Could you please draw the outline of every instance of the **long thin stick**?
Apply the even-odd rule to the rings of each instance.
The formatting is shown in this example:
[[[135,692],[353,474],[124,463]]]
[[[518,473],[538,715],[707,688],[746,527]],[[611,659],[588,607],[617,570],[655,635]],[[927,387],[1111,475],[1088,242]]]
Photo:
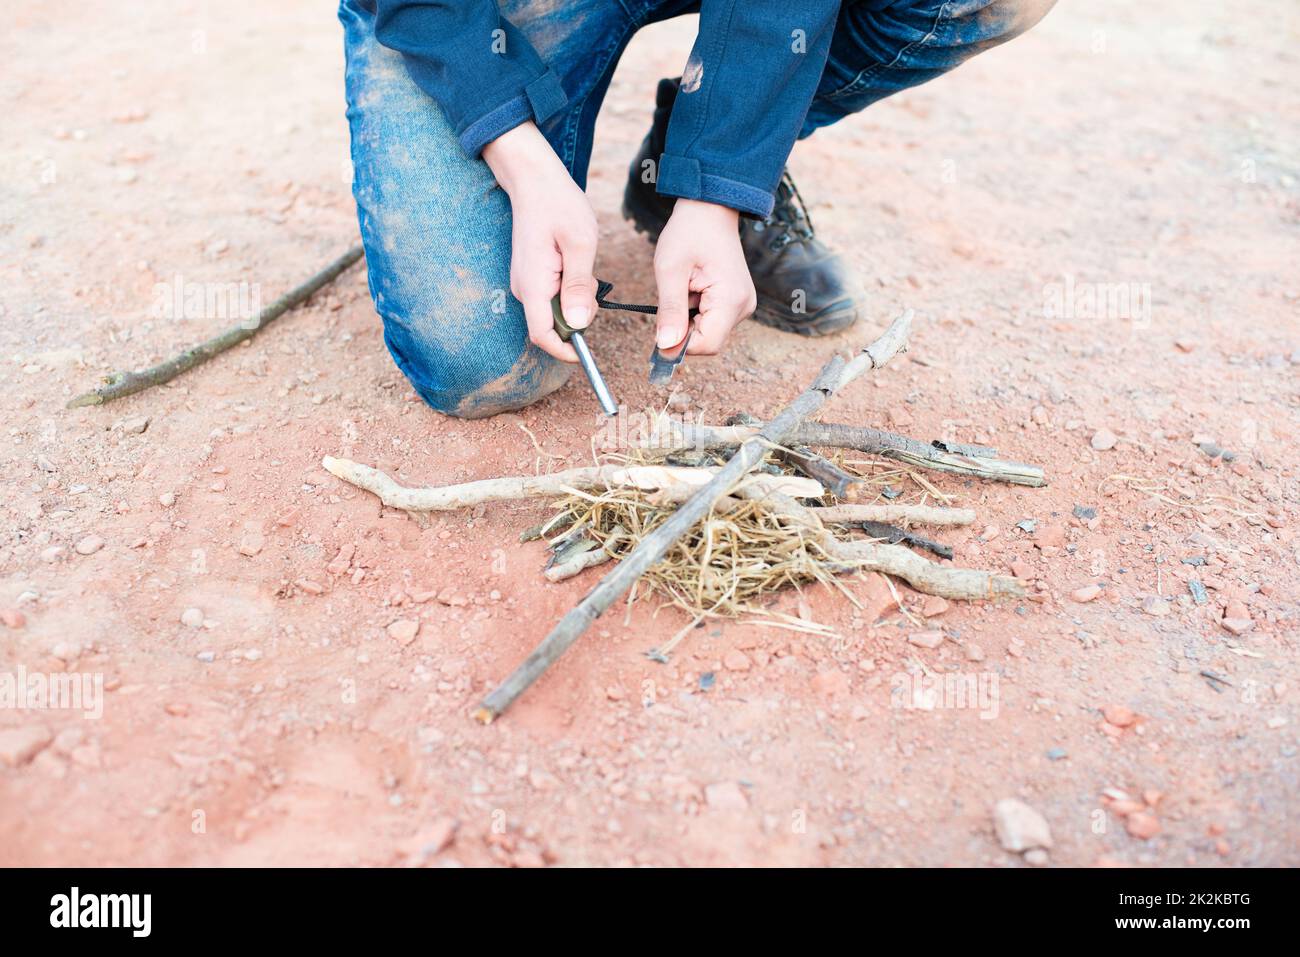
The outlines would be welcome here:
[[[577,468],[531,476],[514,476],[486,479],[445,486],[410,487],[402,485],[380,470],[350,460],[325,456],[321,465],[333,475],[378,496],[384,505],[410,512],[454,510],[486,502],[571,494],[574,489],[582,490],[627,487],[645,490],[692,490],[705,486],[719,472],[717,468],[609,465]],[[776,491],[797,497],[818,497],[825,492],[820,483],[805,477],[781,475],[756,475],[749,480],[758,491]]]
[[[285,294],[260,312],[256,320],[242,323],[163,362],[138,372],[130,371],[116,372],[106,377],[102,386],[73,398],[65,407],[72,408],[101,404],[163,384],[252,337],[282,315],[303,303],[324,286],[331,282],[363,256],[363,248],[358,244],[303,283]]]
[[[976,512],[972,509],[903,504],[842,504],[811,508],[821,521],[828,524],[858,524],[866,522],[901,524],[917,524],[937,526],[962,526],[972,524],[976,519]],[[653,505],[678,505],[694,494],[694,489],[680,486],[657,491],[649,498]],[[723,514],[726,509],[738,508],[744,503],[728,496],[717,500],[715,511]]]
[[[936,526],[962,526],[971,524],[977,519],[974,509],[937,507],[924,505],[866,504],[842,504],[811,509],[825,523],[842,523],[875,522],[931,525]]]
[[[906,347],[913,314],[910,309],[892,323],[883,335],[847,362],[835,355],[822,369],[813,385],[775,416],[755,436],[744,441],[717,475],[679,508],[669,519],[646,537],[574,607],[506,680],[484,698],[473,715],[486,725],[496,718],[584,633],[604,611],[622,595],[683,536],[712,509],[715,502],[730,491],[737,481],[762,460],[772,445],[783,444],[806,418],[820,409],[832,395],[867,370],[879,369]]]
[[[831,423],[808,422],[801,425],[788,440],[788,445],[846,448],[890,458],[926,469],[966,475],[1030,487],[1041,487],[1047,484],[1043,470],[1037,466],[995,458],[995,450],[979,446],[936,443],[928,444],[906,436],[873,428]],[[654,435],[638,444],[643,447],[665,450],[696,448],[723,448],[737,445],[756,434],[762,425],[712,426],[674,423],[664,432]]]

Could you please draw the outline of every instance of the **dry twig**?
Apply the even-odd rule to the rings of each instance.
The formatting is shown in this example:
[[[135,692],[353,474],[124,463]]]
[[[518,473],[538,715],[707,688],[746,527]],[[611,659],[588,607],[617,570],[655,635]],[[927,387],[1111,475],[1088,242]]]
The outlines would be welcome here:
[[[255,321],[241,323],[163,362],[140,371],[116,372],[106,377],[100,387],[77,396],[66,404],[68,409],[92,405],[99,405],[163,384],[252,337],[281,316],[306,301],[321,288],[331,282],[363,256],[363,248],[358,244],[306,281],[288,292],[260,312]]]
[[[446,486],[414,488],[402,485],[380,470],[350,460],[325,456],[321,465],[333,475],[374,494],[387,506],[412,512],[453,510],[486,502],[544,496],[565,496],[577,490],[604,489],[621,486],[646,490],[659,490],[677,487],[688,489],[703,487],[715,477],[720,469],[659,466],[634,466],[611,465],[578,468],[540,475],[493,478]],[[794,476],[757,475],[748,480],[760,489],[778,490],[796,497],[817,497],[825,492],[815,480]]]
[[[879,455],[926,469],[973,476],[991,480],[1032,487],[1041,487],[1047,485],[1043,470],[1036,466],[995,458],[996,451],[985,447],[937,442],[928,444],[912,438],[878,429],[831,423],[804,422],[787,438],[786,445],[853,449],[866,453]],[[723,448],[736,446],[759,433],[762,424],[715,426],[671,422],[661,419],[659,432],[640,441],[640,447],[665,451],[690,448]]]

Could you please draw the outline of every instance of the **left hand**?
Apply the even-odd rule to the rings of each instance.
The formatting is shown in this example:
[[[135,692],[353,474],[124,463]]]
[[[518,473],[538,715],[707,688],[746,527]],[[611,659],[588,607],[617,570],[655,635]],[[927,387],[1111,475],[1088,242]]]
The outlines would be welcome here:
[[[661,233],[655,253],[654,264],[658,296],[657,344],[661,350],[671,350],[687,335],[689,306],[698,297],[699,315],[686,353],[693,355],[717,355],[734,326],[754,311],[757,297],[740,242],[737,210],[710,203],[678,198],[671,216]]]

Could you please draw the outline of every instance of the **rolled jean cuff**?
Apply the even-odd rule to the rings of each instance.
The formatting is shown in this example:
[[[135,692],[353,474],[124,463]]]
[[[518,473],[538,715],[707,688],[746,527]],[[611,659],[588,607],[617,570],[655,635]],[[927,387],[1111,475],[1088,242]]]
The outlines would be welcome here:
[[[469,125],[458,137],[461,146],[470,157],[477,157],[486,144],[530,119],[540,125],[567,105],[568,99],[556,74],[548,70],[525,87],[523,92],[490,111]]]
[[[762,219],[770,215],[775,204],[772,192],[720,175],[703,172],[698,160],[664,153],[660,159],[656,187],[661,195],[709,202],[735,209],[744,214]]]

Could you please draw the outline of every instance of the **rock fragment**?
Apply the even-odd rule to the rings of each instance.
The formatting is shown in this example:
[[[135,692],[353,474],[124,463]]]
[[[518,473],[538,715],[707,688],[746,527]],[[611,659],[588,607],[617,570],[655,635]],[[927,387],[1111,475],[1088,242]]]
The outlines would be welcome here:
[[[1037,811],[1020,800],[1008,798],[998,801],[993,812],[995,828],[999,842],[1004,849],[1018,853],[1035,848],[1050,849],[1053,845],[1050,828],[1045,818]]]

